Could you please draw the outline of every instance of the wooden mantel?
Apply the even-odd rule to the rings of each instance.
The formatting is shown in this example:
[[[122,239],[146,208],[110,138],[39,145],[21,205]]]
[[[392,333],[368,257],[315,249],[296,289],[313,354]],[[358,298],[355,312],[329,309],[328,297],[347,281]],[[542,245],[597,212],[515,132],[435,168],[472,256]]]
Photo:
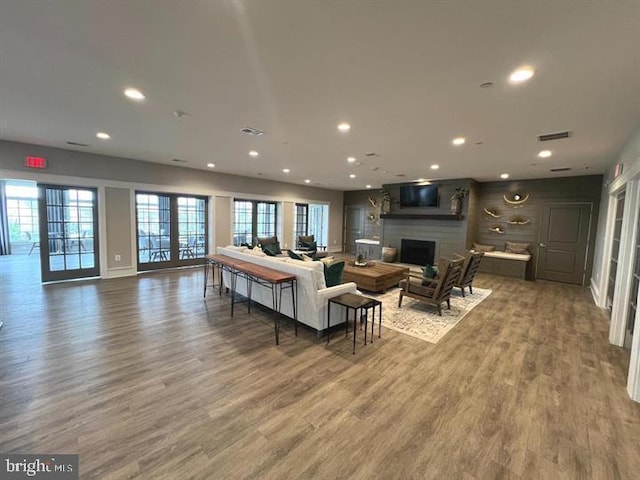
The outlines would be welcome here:
[[[459,221],[464,219],[464,216],[459,214],[415,214],[393,213],[388,213],[386,214],[381,214],[380,217],[382,219],[404,219],[427,220],[455,220]]]

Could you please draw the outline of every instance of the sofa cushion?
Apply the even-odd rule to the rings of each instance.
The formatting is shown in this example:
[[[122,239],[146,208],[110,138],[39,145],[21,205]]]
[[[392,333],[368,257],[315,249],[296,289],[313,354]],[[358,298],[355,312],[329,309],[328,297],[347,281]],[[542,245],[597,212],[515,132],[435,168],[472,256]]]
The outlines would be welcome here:
[[[262,245],[262,251],[269,256],[274,256],[278,255],[282,253],[281,251],[279,242],[275,242],[277,243],[271,243],[264,245]]]
[[[295,260],[299,260],[301,261],[303,260],[303,256],[296,253],[292,250],[287,250],[287,253],[289,257]]]
[[[316,251],[317,249],[317,243],[314,241],[309,242],[305,242],[301,241],[300,244],[301,247],[310,251]]]
[[[345,265],[345,261],[338,261],[340,262],[335,262],[329,265],[324,264],[324,271],[325,281],[326,287],[330,287],[341,284]]]
[[[473,246],[473,250],[483,252],[491,252],[495,250],[495,247],[490,245],[486,245],[477,243],[474,242]]]
[[[277,236],[272,236],[268,237],[256,237],[256,244],[259,246],[263,247],[270,244],[274,244],[279,243],[278,240]]]
[[[508,242],[507,240],[505,247],[505,252],[510,253],[521,254],[525,254],[529,253],[530,245],[529,243],[524,243]]]
[[[252,255],[259,256],[266,256],[266,255],[260,247],[257,246],[252,249],[248,249],[247,252],[248,253]]]

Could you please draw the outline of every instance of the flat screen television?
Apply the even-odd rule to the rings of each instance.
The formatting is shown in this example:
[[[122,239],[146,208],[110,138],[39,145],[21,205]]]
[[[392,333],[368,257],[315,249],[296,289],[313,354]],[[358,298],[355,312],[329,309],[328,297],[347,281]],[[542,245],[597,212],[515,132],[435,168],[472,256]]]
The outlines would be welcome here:
[[[439,203],[439,192],[438,185],[409,185],[400,187],[400,207],[438,207]]]

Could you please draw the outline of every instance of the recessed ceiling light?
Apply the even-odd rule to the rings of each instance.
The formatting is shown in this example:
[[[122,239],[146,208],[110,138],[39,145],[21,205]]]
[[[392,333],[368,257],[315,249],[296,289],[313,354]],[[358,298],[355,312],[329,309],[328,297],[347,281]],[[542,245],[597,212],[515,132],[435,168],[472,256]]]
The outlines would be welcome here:
[[[466,142],[466,139],[463,137],[457,137],[452,140],[452,144],[457,146],[462,145]]]
[[[349,163],[354,163],[356,162],[356,158],[354,157],[348,157],[347,160]]]
[[[371,189],[373,187],[369,184],[367,184],[366,187],[367,189]]]
[[[352,178],[356,178],[356,175],[354,174],[350,174],[349,177]]]
[[[509,174],[508,173],[504,173],[499,176],[503,179],[507,179],[509,178]]]
[[[351,127],[349,123],[344,122],[339,124],[338,125],[337,127],[339,131],[343,132],[347,132],[349,131]]]
[[[521,83],[526,81],[530,79],[534,76],[534,71],[532,67],[528,66],[523,66],[513,71],[509,77],[510,83]]]
[[[290,173],[290,169],[289,168],[285,168],[281,171],[284,173]]]
[[[215,166],[215,164],[213,163],[207,163],[207,167],[212,168],[216,167]]]
[[[133,100],[140,101],[144,100],[146,98],[144,94],[139,90],[134,88],[128,88],[124,90],[124,95]]]
[[[419,178],[415,181],[419,182],[423,182],[427,179],[421,178]]]
[[[439,165],[435,164],[434,164],[429,167],[433,170],[437,170],[439,169]]]
[[[259,153],[257,151],[253,150],[251,151],[249,151],[249,155],[253,157],[258,157]]]
[[[310,179],[305,179],[304,182],[308,184],[312,182],[311,181]]]
[[[543,150],[538,153],[538,157],[543,158],[548,158],[552,156],[552,152],[549,150]]]
[[[102,132],[98,132],[96,135],[96,137],[101,139],[106,140],[110,139],[111,137],[108,133]]]

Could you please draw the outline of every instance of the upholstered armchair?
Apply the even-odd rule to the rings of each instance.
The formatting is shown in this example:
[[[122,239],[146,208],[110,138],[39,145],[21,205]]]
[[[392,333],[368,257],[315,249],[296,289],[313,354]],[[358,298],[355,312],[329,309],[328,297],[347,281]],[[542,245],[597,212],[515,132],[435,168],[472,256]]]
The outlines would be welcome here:
[[[465,256],[460,276],[454,286],[461,288],[462,296],[465,297],[465,288],[468,287],[470,294],[473,294],[472,285],[474,278],[485,252],[479,251],[481,252],[468,252]]]
[[[456,282],[460,277],[460,273],[464,262],[464,256],[456,260],[441,258],[438,263],[438,276],[435,278],[428,278],[423,276],[410,273],[399,283],[401,288],[399,298],[398,307],[401,308],[404,295],[426,303],[436,308],[440,316],[442,315],[441,306],[443,302],[447,302],[447,306],[450,310],[450,294]]]
[[[297,250],[305,252],[311,254],[315,254],[316,258],[322,258],[327,255],[325,246],[318,246],[315,240],[315,235],[299,235],[297,239]]]

